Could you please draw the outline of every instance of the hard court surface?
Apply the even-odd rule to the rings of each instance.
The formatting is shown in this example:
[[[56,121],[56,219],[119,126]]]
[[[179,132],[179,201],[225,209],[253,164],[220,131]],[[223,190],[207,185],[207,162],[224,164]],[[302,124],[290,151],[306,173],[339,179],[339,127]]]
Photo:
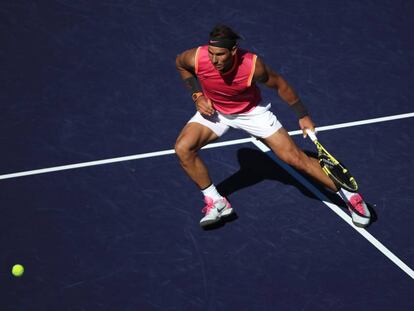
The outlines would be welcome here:
[[[352,1],[244,1],[143,1],[125,0],[92,1],[68,0],[47,1],[8,0],[0,2],[0,95],[1,107],[0,140],[0,310],[261,310],[314,311],[331,310],[414,311],[414,253],[413,234],[414,212],[413,163],[414,41],[412,37],[414,2],[400,0]],[[308,107],[318,128],[320,141],[349,167],[358,180],[362,194],[375,212],[375,221],[366,231],[350,226],[348,212],[333,196],[282,163],[242,131],[231,130],[215,144],[201,152],[215,183],[233,204],[238,217],[212,230],[202,230],[198,223],[202,215],[202,196],[181,169],[172,150],[178,133],[194,112],[194,106],[175,69],[175,56],[182,51],[205,43],[209,32],[216,23],[226,23],[245,36],[240,46],[255,52],[272,68],[288,80]],[[263,97],[272,103],[272,109],[301,148],[311,153],[315,151],[314,145],[297,134],[298,124],[292,112],[274,93],[263,89]],[[12,277],[10,270],[14,263],[24,264],[26,271],[21,278]]]

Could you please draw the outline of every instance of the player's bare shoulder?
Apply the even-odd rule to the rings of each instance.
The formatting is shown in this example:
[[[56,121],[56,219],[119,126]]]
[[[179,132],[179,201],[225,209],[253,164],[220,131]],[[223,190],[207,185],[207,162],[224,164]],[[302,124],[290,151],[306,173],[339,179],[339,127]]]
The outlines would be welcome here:
[[[255,67],[255,69],[253,77],[253,81],[256,82],[262,83],[266,83],[269,77],[268,74],[267,66],[259,56],[257,56]]]
[[[177,68],[181,67],[182,68],[193,71],[195,67],[195,59],[197,51],[197,47],[185,51],[177,55],[176,62]]]
[[[274,71],[266,64],[265,64],[261,58],[257,57],[255,69],[255,72],[253,76],[254,81],[257,82],[265,84],[267,87],[272,88],[278,88],[283,84],[285,83],[281,76],[280,76]]]

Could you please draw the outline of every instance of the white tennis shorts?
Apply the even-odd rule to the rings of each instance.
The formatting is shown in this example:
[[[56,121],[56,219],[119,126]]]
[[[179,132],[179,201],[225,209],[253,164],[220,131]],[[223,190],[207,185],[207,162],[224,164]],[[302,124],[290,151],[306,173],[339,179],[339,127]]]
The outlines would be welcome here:
[[[230,128],[240,129],[255,137],[262,138],[266,138],[270,136],[280,129],[282,125],[270,110],[271,105],[270,103],[265,106],[263,105],[259,105],[247,113],[235,114],[228,115],[216,111],[214,115],[210,117],[201,115],[198,111],[187,123],[194,122],[204,125],[209,128],[219,137],[223,135]]]

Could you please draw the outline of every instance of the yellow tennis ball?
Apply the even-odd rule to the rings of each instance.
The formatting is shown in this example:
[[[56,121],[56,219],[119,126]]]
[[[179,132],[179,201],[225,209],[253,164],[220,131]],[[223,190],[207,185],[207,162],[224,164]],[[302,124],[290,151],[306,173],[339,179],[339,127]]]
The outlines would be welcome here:
[[[21,277],[23,275],[24,271],[24,267],[22,265],[18,264],[17,264],[12,267],[12,274],[16,277]]]

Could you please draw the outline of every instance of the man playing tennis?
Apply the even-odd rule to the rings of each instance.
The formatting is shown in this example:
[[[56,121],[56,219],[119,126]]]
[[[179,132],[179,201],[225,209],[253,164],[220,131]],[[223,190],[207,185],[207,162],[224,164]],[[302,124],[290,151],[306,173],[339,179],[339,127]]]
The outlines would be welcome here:
[[[195,114],[184,127],[177,140],[175,150],[182,167],[203,193],[206,206],[203,210],[204,216],[199,223],[203,227],[216,223],[222,218],[231,214],[233,209],[227,199],[219,194],[208,173],[207,167],[198,155],[198,150],[220,137],[231,127],[242,130],[264,142],[279,158],[298,170],[307,174],[331,190],[337,192],[348,205],[354,224],[361,227],[368,226],[371,214],[359,193],[352,193],[342,189],[338,189],[334,182],[324,173],[316,159],[307,156],[294,142],[270,109],[270,104],[262,103],[261,92],[255,83],[261,83],[278,92],[279,97],[289,105],[298,117],[300,127],[306,136],[306,129],[314,131],[314,125],[304,105],[292,88],[283,78],[268,67],[257,55],[238,48],[237,41],[241,37],[226,25],[218,25],[211,31],[208,44],[185,51],[176,57],[176,67],[190,91],[197,110]]]

